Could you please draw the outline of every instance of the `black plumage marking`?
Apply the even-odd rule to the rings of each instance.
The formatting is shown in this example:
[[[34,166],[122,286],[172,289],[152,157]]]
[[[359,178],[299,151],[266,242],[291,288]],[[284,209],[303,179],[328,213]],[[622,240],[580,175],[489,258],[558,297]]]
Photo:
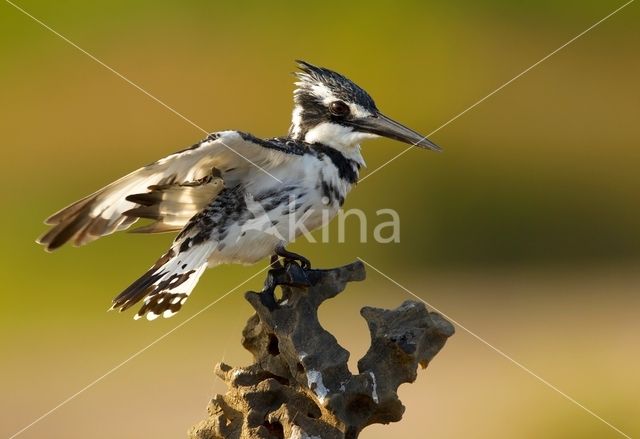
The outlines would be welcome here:
[[[188,280],[191,275],[196,270],[192,270],[182,273],[175,273],[170,276],[166,279],[162,281],[157,285],[156,289],[159,290],[174,289],[180,285]]]
[[[292,139],[278,137],[269,139],[261,139],[256,137],[249,133],[243,132],[238,132],[243,140],[257,144],[263,147],[294,155],[304,155],[308,150],[308,146],[305,142]]]
[[[197,149],[201,147],[205,142],[212,141],[219,139],[220,135],[219,133],[210,133],[206,138],[195,144],[189,147],[176,152],[173,155],[181,154],[185,152]]]
[[[140,207],[133,208],[124,212],[123,215],[135,218],[160,219],[160,215],[159,211],[158,206],[142,206]]]
[[[177,240],[184,239],[179,248],[180,253],[185,251],[189,248],[200,244],[209,240],[220,242],[227,236],[229,225],[236,223],[242,223],[250,213],[247,208],[244,189],[241,185],[230,188],[224,188],[215,199],[215,200],[190,220],[177,237]]]
[[[330,202],[332,199],[333,191],[333,187],[329,185],[329,184],[326,180],[322,179],[321,178],[321,182],[322,196],[327,198]]]
[[[191,237],[188,237],[182,242],[179,248],[179,253],[182,253],[186,251],[191,247],[193,240]]]
[[[321,159],[325,156],[329,158],[338,171],[340,178],[351,184],[357,183],[358,177],[358,170],[360,169],[360,165],[356,161],[346,158],[343,153],[332,147],[325,145],[316,143],[310,147],[316,152],[317,156]]]
[[[314,127],[322,123],[331,121],[332,119],[326,107],[321,103],[317,101],[317,98],[310,93],[297,93],[295,99],[296,103],[302,110],[300,117],[299,124],[296,128],[298,129],[297,135],[299,139],[303,139],[307,132]],[[289,136],[293,137],[293,132],[294,126],[292,126],[289,132]]]
[[[264,191],[254,196],[254,201],[259,202],[261,202],[267,199],[269,199],[276,196],[280,194],[286,190],[290,188],[288,187],[283,188],[277,187],[270,190]]]
[[[47,250],[51,251],[60,247],[69,240],[80,230],[86,227],[89,221],[88,215],[82,215],[78,214],[71,222],[63,222],[53,228],[39,240],[39,242],[46,245]],[[90,211],[91,205],[87,205],[84,210]]]
[[[129,195],[125,198],[128,201],[145,206],[150,206],[156,203],[161,201],[161,194],[158,192],[150,192],[146,193],[133,194]]]
[[[160,269],[163,266],[173,257],[175,256],[175,252],[171,248],[167,253],[160,258],[146,273],[134,282],[115,298],[114,297],[112,308],[124,311],[145,297],[153,288],[153,284],[159,280],[164,274]]]
[[[150,312],[157,315],[161,315],[168,310],[174,313],[178,312],[181,309],[182,305],[181,301],[187,298],[187,294],[181,293],[162,292],[149,298],[143,305],[137,313],[137,316],[141,317]]]
[[[254,201],[259,202],[262,208],[265,212],[269,212],[282,205],[289,202],[294,196],[297,200],[306,194],[303,190],[300,194],[301,188],[296,185],[288,185],[283,187],[278,187],[271,190],[265,191],[254,196]]]
[[[327,198],[329,202],[328,204],[332,204],[334,201],[338,201],[338,202],[341,207],[344,202],[344,197],[336,187],[328,181],[323,179],[321,184],[322,192],[322,196]]]
[[[288,196],[281,195],[283,196],[275,196],[266,200],[262,205],[263,209],[267,212],[269,212],[273,210],[287,201],[289,197]]]
[[[138,312],[136,317],[141,317],[148,313],[160,315],[169,310],[173,313],[177,312],[188,295],[187,293],[178,293],[173,291],[187,281],[197,271],[193,269],[185,272],[169,272],[163,268],[176,254],[172,249],[158,260],[150,270],[132,284],[114,299],[112,308],[124,311],[144,298],[144,303]],[[188,264],[182,264],[182,270],[186,268]]]

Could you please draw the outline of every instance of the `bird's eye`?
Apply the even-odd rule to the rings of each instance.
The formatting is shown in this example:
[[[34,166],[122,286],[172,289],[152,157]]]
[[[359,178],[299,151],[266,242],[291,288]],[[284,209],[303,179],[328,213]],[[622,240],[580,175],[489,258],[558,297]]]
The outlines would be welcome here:
[[[336,116],[345,116],[349,114],[350,110],[349,106],[345,103],[341,101],[333,101],[329,106],[330,113]]]

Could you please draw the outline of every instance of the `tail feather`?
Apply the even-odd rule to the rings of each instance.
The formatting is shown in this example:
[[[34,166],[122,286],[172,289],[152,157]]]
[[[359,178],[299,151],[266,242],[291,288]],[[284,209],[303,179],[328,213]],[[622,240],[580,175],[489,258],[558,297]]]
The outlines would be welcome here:
[[[134,317],[135,320],[145,316],[149,320],[153,320],[161,315],[169,318],[180,310],[206,268],[209,256],[217,244],[213,242],[205,242],[181,252],[175,246],[163,256],[142,276],[128,287],[113,300],[112,309],[125,310],[142,300],[143,305]]]

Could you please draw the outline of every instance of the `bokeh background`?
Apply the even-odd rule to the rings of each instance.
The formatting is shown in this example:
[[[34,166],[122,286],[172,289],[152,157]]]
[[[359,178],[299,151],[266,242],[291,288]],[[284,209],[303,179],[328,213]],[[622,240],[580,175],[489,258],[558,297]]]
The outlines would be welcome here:
[[[354,220],[345,243],[295,244],[319,266],[336,266],[362,257],[631,436],[640,436],[640,292],[640,129],[640,4],[633,4],[434,135],[432,139],[446,149],[442,155],[414,149],[360,184],[344,206],[364,208],[374,226],[378,208],[394,208],[402,215],[400,244],[359,243]],[[238,127],[264,137],[285,134],[290,118],[293,59],[300,58],[341,71],[369,90],[385,113],[423,132],[430,132],[622,4],[618,1],[539,1],[467,0],[395,2],[259,2],[45,1],[20,0],[18,4],[209,131]],[[66,248],[48,255],[33,240],[44,231],[42,220],[54,211],[139,166],[198,141],[201,133],[6,3],[0,1],[0,114],[2,154],[1,350],[0,434],[7,438],[239,284],[262,267],[222,267],[205,275],[184,311],[171,320],[133,322],[131,314],[106,314],[111,298],[146,269],[169,244],[171,236],[115,235],[81,249]],[[213,363],[247,364],[251,357],[239,347],[240,332],[251,311],[241,292],[261,286],[260,276],[169,335],[20,435],[24,438],[177,438],[204,415],[209,397],[225,388],[212,374]],[[402,423],[368,428],[361,437],[500,438],[601,438],[622,436],[459,329],[453,338],[415,384],[402,386],[401,397],[408,409]],[[410,296],[369,269],[369,277],[322,308],[322,321],[352,353],[352,366],[368,347],[368,333],[358,311],[364,305],[395,307]],[[384,139],[363,145],[370,171],[403,150],[403,146]]]

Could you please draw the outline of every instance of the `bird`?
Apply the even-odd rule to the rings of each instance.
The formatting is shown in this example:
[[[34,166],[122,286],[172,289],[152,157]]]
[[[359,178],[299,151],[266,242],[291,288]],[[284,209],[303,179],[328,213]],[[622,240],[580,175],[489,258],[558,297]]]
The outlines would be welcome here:
[[[366,139],[384,137],[434,151],[442,150],[424,136],[381,113],[370,95],[362,88],[338,72],[298,60],[291,123],[287,136],[262,139],[243,131],[227,130],[212,133],[189,148],[176,152],[138,169],[51,215],[44,223],[51,227],[36,241],[51,252],[68,242],[76,246],[85,245],[103,236],[127,229],[140,219],[152,220],[150,224],[131,231],[142,233],[178,232],[169,249],[141,276],[114,298],[110,309],[124,311],[138,303],[143,304],[133,318],[153,320],[160,316],[171,317],[181,309],[205,270],[223,264],[253,264],[269,257],[274,266],[282,259],[287,263],[294,263],[304,270],[311,269],[310,260],[286,248],[304,230],[314,230],[336,215],[352,188],[357,184],[364,161],[359,143]],[[301,227],[292,229],[291,221],[297,221]]]

